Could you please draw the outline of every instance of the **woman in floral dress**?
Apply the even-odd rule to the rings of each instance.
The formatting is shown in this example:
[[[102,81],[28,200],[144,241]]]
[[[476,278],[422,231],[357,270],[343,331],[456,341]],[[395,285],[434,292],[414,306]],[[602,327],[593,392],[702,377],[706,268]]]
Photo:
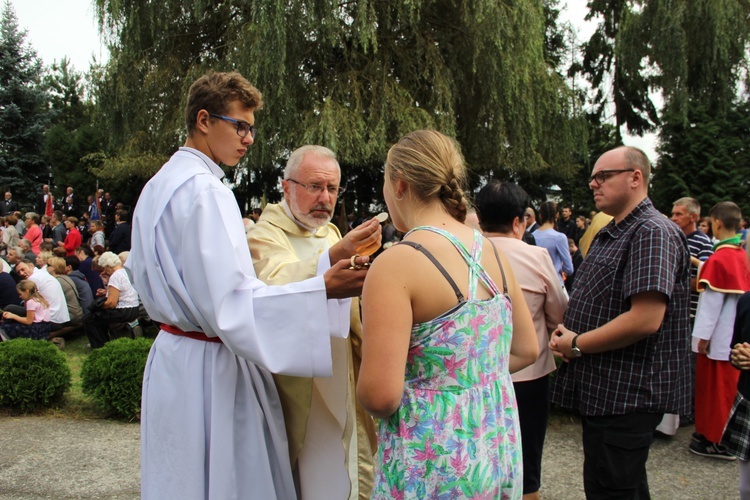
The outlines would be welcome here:
[[[480,233],[463,225],[467,207],[462,187],[466,170],[456,142],[435,131],[419,131],[409,134],[390,149],[386,163],[384,196],[396,228],[407,233],[403,242],[383,252],[371,266],[363,291],[363,356],[357,391],[362,406],[380,419],[374,498],[522,498],[522,466],[519,424],[510,374],[533,363],[539,354],[533,324],[519,286],[505,258]]]

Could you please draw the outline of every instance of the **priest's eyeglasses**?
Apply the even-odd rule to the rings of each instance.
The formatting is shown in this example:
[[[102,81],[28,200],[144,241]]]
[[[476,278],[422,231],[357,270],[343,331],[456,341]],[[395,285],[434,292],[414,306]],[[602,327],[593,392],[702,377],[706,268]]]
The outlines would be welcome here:
[[[629,169],[621,169],[605,170],[601,170],[595,174],[589,177],[589,183],[593,183],[598,186],[600,186],[609,178],[620,173],[625,172],[632,172],[636,169],[631,168]]]
[[[236,124],[236,131],[238,135],[243,138],[250,134],[252,139],[254,140],[256,136],[257,132],[257,128],[250,124],[246,122],[234,119],[226,116],[210,113],[209,114],[210,116],[221,120]]]
[[[331,197],[335,197],[345,192],[345,187],[339,186],[325,186],[317,184],[304,184],[293,179],[289,178],[286,180],[300,186],[306,190],[310,194],[315,196],[319,196],[326,189]]]

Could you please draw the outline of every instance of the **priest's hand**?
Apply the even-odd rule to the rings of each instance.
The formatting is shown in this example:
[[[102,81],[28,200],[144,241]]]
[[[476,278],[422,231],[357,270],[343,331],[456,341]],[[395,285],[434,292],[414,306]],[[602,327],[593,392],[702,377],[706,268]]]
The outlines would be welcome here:
[[[337,262],[343,259],[349,259],[354,255],[370,255],[376,252],[381,246],[382,232],[380,222],[375,218],[361,224],[349,232],[338,242],[329,249],[329,257],[332,265]]]
[[[368,268],[369,257],[365,256],[355,256],[349,259],[340,260],[334,265],[324,274],[327,296],[330,299],[339,299],[360,296]]]

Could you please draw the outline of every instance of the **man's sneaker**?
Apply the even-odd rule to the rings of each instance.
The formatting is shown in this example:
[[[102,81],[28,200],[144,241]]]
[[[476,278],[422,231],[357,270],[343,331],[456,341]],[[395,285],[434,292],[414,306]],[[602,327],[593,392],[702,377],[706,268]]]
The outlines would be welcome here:
[[[729,454],[723,446],[719,444],[709,442],[701,443],[694,441],[690,443],[689,448],[690,452],[701,456],[731,461],[737,460],[735,456]]]

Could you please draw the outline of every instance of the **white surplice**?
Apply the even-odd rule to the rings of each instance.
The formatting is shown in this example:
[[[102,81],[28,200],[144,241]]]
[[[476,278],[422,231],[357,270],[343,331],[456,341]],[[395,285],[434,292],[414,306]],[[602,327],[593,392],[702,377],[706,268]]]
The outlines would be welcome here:
[[[142,449],[141,486],[143,499],[202,499],[295,498],[282,412],[273,380],[268,371],[308,377],[326,377],[332,374],[330,335],[341,336],[337,319],[329,316],[323,277],[283,286],[268,287],[255,277],[241,216],[232,192],[220,181],[223,174],[219,166],[197,150],[182,147],[145,186],[134,213],[131,254],[127,262],[135,286],[151,318],[186,331],[199,331],[222,338],[223,344],[207,342],[160,332],[151,350],[144,375],[141,426]]]

